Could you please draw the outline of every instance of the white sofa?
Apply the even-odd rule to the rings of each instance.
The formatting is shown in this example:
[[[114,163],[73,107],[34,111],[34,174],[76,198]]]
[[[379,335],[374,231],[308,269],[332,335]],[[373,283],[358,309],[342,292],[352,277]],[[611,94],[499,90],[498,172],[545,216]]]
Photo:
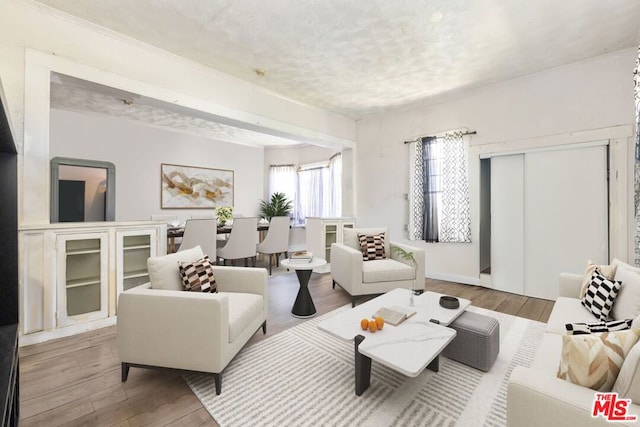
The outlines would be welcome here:
[[[264,268],[242,268],[218,266],[213,267],[218,293],[187,292],[182,290],[176,261],[194,261],[204,256],[199,246],[195,248],[162,257],[150,258],[148,262],[151,282],[144,284],[121,293],[119,297],[117,319],[117,346],[122,365],[122,382],[126,381],[130,367],[166,368],[214,375],[217,395],[221,393],[221,372],[261,326],[265,334],[268,308],[267,273]]]
[[[595,418],[591,416],[596,391],[557,378],[562,346],[562,336],[565,332],[565,324],[580,322],[590,323],[596,321],[593,315],[582,306],[579,298],[583,275],[563,273],[560,277],[559,286],[559,297],[555,303],[539,348],[530,368],[516,367],[513,371],[509,380],[507,402],[507,425],[513,427],[543,426],[548,427],[555,426],[580,427],[613,425],[602,417]],[[640,425],[640,406],[632,403],[628,409],[628,415],[633,414],[638,416],[638,422],[616,422],[615,425]],[[631,386],[636,395],[640,394],[640,379],[636,378]],[[640,342],[631,351],[640,351]],[[622,292],[617,298],[623,297]]]
[[[408,289],[424,290],[425,274],[425,253],[423,249],[389,241],[387,228],[373,228],[351,229],[344,228],[343,244],[335,243],[331,245],[330,265],[333,282],[333,288],[337,284],[352,296],[352,306],[355,306],[356,298],[363,295],[380,294],[400,287]],[[357,234],[371,234],[385,232],[385,250],[386,260],[376,260],[364,261]],[[416,265],[391,249],[395,246],[413,254]]]

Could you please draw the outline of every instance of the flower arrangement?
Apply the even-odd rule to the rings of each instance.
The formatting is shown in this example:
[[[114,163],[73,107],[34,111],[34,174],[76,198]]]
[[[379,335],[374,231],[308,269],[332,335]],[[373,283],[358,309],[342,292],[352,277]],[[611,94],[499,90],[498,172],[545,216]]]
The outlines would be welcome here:
[[[217,218],[218,225],[223,226],[225,225],[227,221],[231,220],[233,217],[233,207],[216,207],[214,211]]]

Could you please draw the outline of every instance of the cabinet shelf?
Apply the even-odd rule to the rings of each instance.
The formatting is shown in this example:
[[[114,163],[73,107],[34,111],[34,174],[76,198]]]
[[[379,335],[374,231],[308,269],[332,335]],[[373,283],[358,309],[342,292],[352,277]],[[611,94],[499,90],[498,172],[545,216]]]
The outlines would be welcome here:
[[[66,286],[67,289],[77,288],[80,287],[96,285],[100,285],[101,281],[100,277],[92,277],[88,278],[85,278],[72,280],[68,280]]]
[[[67,251],[66,255],[69,256],[79,255],[92,254],[100,254],[101,252],[100,248],[96,248],[98,249],[93,249],[75,250]]]
[[[146,249],[150,249],[151,247],[150,243],[145,245],[142,245],[128,246],[123,247],[124,252],[125,251],[134,250]]]

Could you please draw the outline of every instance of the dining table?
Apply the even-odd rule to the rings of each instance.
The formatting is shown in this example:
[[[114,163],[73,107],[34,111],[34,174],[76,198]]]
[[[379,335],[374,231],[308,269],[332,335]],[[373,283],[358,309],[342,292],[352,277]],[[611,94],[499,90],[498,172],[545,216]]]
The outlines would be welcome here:
[[[179,227],[167,227],[167,238],[168,242],[167,249],[167,253],[172,253],[176,252],[176,246],[175,239],[183,237],[184,233],[184,226]],[[259,234],[259,239],[261,242],[264,238],[265,234],[269,227],[269,224],[263,224],[258,223],[257,227],[257,231]],[[217,234],[221,235],[231,233],[232,225],[222,225],[217,227]]]

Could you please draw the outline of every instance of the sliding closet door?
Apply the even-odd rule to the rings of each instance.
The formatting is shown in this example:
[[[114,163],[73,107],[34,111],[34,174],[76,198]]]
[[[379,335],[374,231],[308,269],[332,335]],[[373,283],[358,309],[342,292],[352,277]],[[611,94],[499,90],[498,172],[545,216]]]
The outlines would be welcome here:
[[[524,294],[523,272],[524,268],[524,154],[503,156],[491,158],[491,280],[493,288],[504,291],[520,294]]]
[[[608,195],[606,158],[606,145],[527,153],[525,157],[524,188],[524,246],[525,260],[524,279],[526,295],[554,300],[558,295],[558,276],[560,272],[582,272],[588,259],[601,263],[608,263]]]

